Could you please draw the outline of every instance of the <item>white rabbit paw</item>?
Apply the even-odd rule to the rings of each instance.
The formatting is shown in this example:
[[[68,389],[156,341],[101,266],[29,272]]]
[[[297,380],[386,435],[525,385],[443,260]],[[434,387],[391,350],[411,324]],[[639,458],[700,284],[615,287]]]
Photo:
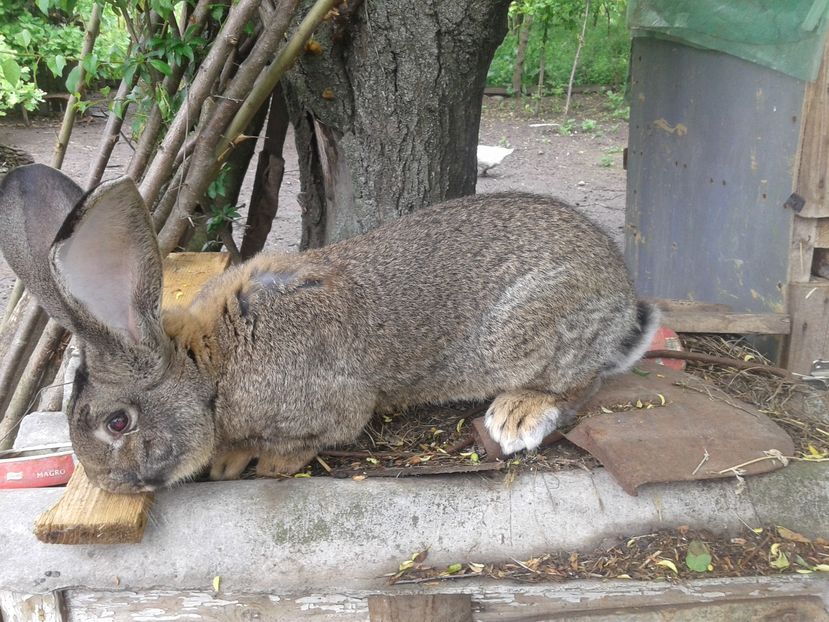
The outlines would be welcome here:
[[[547,435],[557,428],[563,418],[555,397],[549,394],[528,390],[522,390],[502,393],[495,398],[486,413],[484,423],[492,439],[499,444],[504,454],[508,455],[524,449],[536,449]]]

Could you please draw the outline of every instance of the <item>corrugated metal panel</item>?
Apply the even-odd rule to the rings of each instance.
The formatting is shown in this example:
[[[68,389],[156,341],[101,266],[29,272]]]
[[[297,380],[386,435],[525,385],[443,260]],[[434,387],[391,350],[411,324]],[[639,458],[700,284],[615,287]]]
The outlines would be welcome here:
[[[805,82],[721,53],[697,49],[661,40],[636,38],[631,55],[631,104],[626,221],[626,259],[642,295],[726,303],[738,310],[782,312],[792,223],[792,210],[782,207],[792,191],[794,161],[799,139],[800,118]]]

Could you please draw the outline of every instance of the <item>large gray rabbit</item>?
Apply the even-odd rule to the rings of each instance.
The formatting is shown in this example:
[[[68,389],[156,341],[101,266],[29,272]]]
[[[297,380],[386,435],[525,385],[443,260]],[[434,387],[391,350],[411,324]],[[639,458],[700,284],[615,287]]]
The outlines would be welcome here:
[[[376,410],[402,409],[415,404],[496,397],[485,417],[489,432],[507,453],[535,447],[563,421],[566,403],[589,390],[601,377],[628,369],[643,355],[658,324],[657,309],[636,300],[620,255],[609,238],[588,220],[557,200],[520,193],[464,197],[428,208],[350,240],[301,254],[263,254],[209,282],[190,308],[161,315],[162,263],[148,211],[130,178],[108,182],[85,194],[61,172],[39,164],[11,171],[0,185],[0,244],[8,262],[53,319],[74,332],[82,343],[83,357],[69,414],[73,445],[92,482],[110,491],[133,492],[167,486],[193,476],[209,464],[214,478],[237,477],[255,455],[262,473],[293,473],[323,449],[355,438]]]

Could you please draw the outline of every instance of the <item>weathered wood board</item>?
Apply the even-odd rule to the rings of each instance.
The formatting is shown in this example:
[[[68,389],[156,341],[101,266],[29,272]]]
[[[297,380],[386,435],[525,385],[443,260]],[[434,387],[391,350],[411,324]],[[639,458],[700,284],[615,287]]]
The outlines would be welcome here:
[[[822,280],[806,283],[797,283],[789,285],[789,302],[793,320],[792,330],[787,355],[787,368],[796,373],[808,374],[813,361],[821,358],[829,360],[829,281]]]
[[[827,186],[829,175],[829,38],[826,39],[823,60],[817,79],[807,85],[803,104],[801,140],[797,163],[795,191],[806,201],[799,216],[811,218],[829,217],[829,198]]]
[[[678,43],[648,38],[634,38],[631,60],[631,108],[629,138],[625,240],[626,258],[641,295],[731,304],[736,312],[784,313],[793,209],[784,206],[793,189],[793,168],[800,141],[801,115],[805,82],[722,53],[688,47]]]
[[[151,492],[131,495],[109,493],[92,485],[86,476],[83,467],[79,464],[72,476],[61,499],[52,507],[38,517],[34,529],[36,537],[42,542],[54,544],[119,544],[140,542],[143,536],[153,498]]]

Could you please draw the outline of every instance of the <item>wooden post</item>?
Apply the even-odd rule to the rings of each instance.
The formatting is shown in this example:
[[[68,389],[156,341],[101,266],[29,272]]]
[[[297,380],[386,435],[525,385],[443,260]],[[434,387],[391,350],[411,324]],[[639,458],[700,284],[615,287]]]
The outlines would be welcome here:
[[[45,594],[29,594],[7,591],[0,591],[0,619],[4,622],[62,622],[66,619],[63,613],[64,608],[62,595],[59,591]]]
[[[419,594],[417,595],[389,595],[369,596],[368,602],[370,622],[473,622],[470,594],[441,594],[435,595]]]
[[[790,255],[789,284],[787,291],[787,304],[792,324],[791,336],[786,345],[785,359],[787,368],[797,373],[808,373],[813,360],[829,357],[829,280],[815,278],[811,271],[815,249],[829,246],[829,158],[829,37],[824,50],[823,62],[817,79],[806,87],[802,113],[800,142],[795,169],[794,191],[805,201],[802,209],[794,218]]]

